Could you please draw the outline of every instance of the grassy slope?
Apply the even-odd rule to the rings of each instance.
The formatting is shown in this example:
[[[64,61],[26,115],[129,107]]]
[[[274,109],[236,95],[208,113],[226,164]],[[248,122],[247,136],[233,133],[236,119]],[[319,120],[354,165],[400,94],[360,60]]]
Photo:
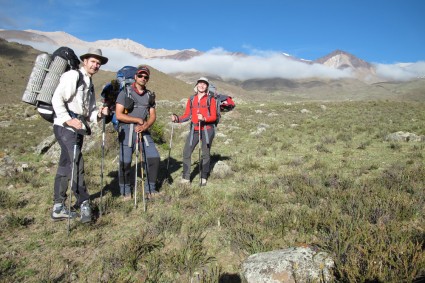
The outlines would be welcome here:
[[[53,178],[57,166],[50,160],[33,153],[34,147],[51,133],[44,121],[25,117],[21,104],[1,106],[1,121],[10,123],[9,127],[1,127],[0,154],[3,164],[16,163],[16,169],[27,163],[27,168],[0,177],[0,282],[63,282],[67,281],[110,282],[188,282],[191,274],[205,272],[204,282],[238,282],[240,264],[249,254],[297,245],[312,245],[328,251],[337,262],[336,274],[343,281],[409,282],[425,270],[424,239],[425,199],[424,142],[385,142],[386,135],[401,130],[424,136],[424,104],[419,102],[367,102],[321,103],[309,102],[289,104],[264,100],[262,104],[246,102],[224,116],[212,149],[214,163],[221,160],[231,167],[232,172],[212,175],[207,187],[200,189],[196,186],[198,175],[194,174],[193,186],[182,186],[175,182],[162,185],[165,197],[149,204],[146,212],[130,203],[122,203],[117,196],[117,150],[116,135],[109,125],[106,137],[104,215],[89,226],[74,221],[71,226],[71,236],[67,237],[66,222],[52,223],[50,217]],[[184,111],[178,103],[158,106],[158,124],[164,128],[164,143],[158,145],[161,155],[160,183],[165,180],[170,133],[169,114]],[[92,195],[94,211],[98,212],[100,184],[100,147],[96,146],[85,155],[87,184]],[[181,173],[181,153],[188,127],[175,125],[170,163],[171,178],[177,181]],[[192,168],[196,173],[196,150]],[[93,140],[100,146],[100,136]],[[301,113],[305,108],[311,113]]]
[[[185,188],[176,182],[162,185],[165,197],[148,205],[148,210],[144,213],[141,202],[136,210],[131,203],[122,203],[117,196],[117,147],[114,131],[108,127],[105,164],[105,215],[89,225],[72,222],[70,238],[66,237],[66,222],[52,223],[49,217],[55,164],[32,153],[31,147],[37,144],[39,134],[45,126],[36,120],[24,120],[13,112],[3,111],[3,120],[12,120],[12,126],[2,130],[2,137],[14,138],[14,144],[2,139],[2,154],[29,166],[23,172],[2,178],[1,229],[0,267],[5,280],[36,282],[78,276],[79,280],[93,282],[105,277],[108,282],[137,281],[147,277],[156,282],[188,282],[188,275],[205,269],[208,274],[238,274],[240,264],[248,254],[302,244],[318,246],[330,252],[338,263],[337,273],[343,280],[358,281],[378,279],[382,282],[409,281],[425,269],[423,245],[425,172],[423,160],[424,144],[420,142],[401,143],[385,141],[385,135],[400,130],[409,131],[421,135],[425,134],[422,123],[424,119],[423,104],[390,102],[382,103],[328,103],[325,111],[316,103],[286,105],[279,103],[266,103],[262,106],[243,105],[225,114],[213,147],[214,162],[223,161],[232,168],[232,172],[221,175],[212,175],[207,187],[200,189],[196,186],[198,175],[193,175],[194,184]],[[95,212],[99,206],[100,168],[100,148],[96,147],[85,155],[88,188],[92,195]],[[176,181],[181,173],[181,152],[187,127],[175,127],[170,166],[171,176]],[[165,179],[170,129],[166,124],[165,143],[158,146],[162,156],[160,182]],[[158,108],[160,125],[167,120],[170,112],[179,112],[183,109],[177,105]],[[310,110],[310,114],[301,113],[302,108]],[[195,151],[193,171],[197,168]],[[209,264],[209,257],[214,257],[216,261]],[[372,264],[380,261],[379,269]],[[341,248],[340,241],[347,245]]]

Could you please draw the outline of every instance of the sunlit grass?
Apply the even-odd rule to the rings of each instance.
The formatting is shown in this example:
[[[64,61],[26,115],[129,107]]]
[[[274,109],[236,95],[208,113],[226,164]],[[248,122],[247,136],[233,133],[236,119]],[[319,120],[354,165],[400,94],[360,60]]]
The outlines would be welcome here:
[[[96,213],[102,204],[103,215],[87,226],[73,220],[69,238],[65,221],[53,223],[50,219],[55,161],[34,154],[34,147],[53,132],[43,121],[33,120],[12,123],[9,127],[0,129],[3,164],[9,159],[13,164],[0,179],[4,185],[0,188],[0,238],[3,244],[0,248],[0,272],[5,281],[46,282],[54,281],[123,282],[188,282],[192,278],[207,282],[226,282],[238,275],[241,262],[250,254],[303,244],[316,246],[330,254],[337,264],[334,273],[338,282],[410,282],[425,273],[424,237],[425,191],[424,142],[405,142],[385,141],[388,134],[403,130],[424,136],[425,105],[420,103],[364,102],[328,103],[324,111],[318,103],[285,104],[274,102],[261,106],[254,104],[239,105],[223,119],[212,147],[213,167],[220,161],[229,166],[229,171],[211,173],[207,187],[198,187],[198,150],[193,151],[192,185],[184,186],[177,183],[182,171],[180,159],[189,125],[175,126],[172,147],[169,152],[170,132],[169,113],[183,111],[178,105],[158,107],[158,132],[164,141],[158,145],[161,155],[160,181],[163,197],[147,203],[147,211],[143,211],[140,190],[138,208],[132,202],[122,202],[117,186],[118,148],[115,131],[108,124],[106,137],[104,174],[101,180],[100,163],[102,157],[100,137],[90,137],[96,140],[93,147],[85,153],[86,182],[93,197],[92,204]],[[4,108],[3,117],[16,122],[16,107]],[[170,156],[170,169],[166,172],[167,161]],[[102,200],[100,194],[102,180],[104,187]],[[21,126],[31,129],[23,132]]]

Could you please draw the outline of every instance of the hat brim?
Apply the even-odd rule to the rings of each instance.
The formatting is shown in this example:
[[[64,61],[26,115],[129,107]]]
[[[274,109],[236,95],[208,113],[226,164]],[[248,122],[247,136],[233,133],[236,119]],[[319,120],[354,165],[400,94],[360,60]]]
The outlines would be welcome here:
[[[80,58],[82,61],[87,58],[92,57],[96,58],[97,59],[101,62],[101,65],[103,65],[107,63],[108,62],[108,58],[101,56],[100,56],[96,54],[92,54],[88,53],[90,54],[85,54],[80,56]]]
[[[200,82],[204,82],[204,83],[208,85],[206,86],[209,86],[209,82],[204,80],[198,80],[196,85]]]
[[[148,71],[144,70],[139,70],[135,73],[137,74],[144,73],[148,75],[150,75],[150,73]]]

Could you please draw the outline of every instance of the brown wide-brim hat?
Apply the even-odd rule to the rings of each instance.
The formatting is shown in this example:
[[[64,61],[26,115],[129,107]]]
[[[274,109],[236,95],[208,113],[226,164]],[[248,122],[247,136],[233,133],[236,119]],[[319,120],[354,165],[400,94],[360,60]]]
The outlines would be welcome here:
[[[87,53],[80,56],[80,58],[82,61],[87,58],[92,57],[96,58],[99,60],[100,60],[102,66],[108,62],[108,58],[103,56],[102,57],[102,53],[101,49],[89,48],[88,52]]]

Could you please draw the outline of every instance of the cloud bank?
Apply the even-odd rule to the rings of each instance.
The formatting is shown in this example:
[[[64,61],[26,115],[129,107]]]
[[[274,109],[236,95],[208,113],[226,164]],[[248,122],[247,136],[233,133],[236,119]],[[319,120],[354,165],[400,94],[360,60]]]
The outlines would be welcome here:
[[[256,78],[274,78],[278,77],[291,79],[315,77],[341,78],[351,76],[350,72],[333,69],[319,64],[311,65],[296,61],[283,54],[273,53],[263,55],[239,56],[231,55],[220,49],[214,49],[200,56],[194,57],[186,61],[181,61],[162,59],[153,59],[147,60],[148,64],[153,66],[166,73],[185,72],[193,72],[218,75],[224,79],[233,79],[244,80]]]
[[[125,51],[112,48],[102,48],[103,54],[110,59],[108,63],[101,69],[115,72],[122,67],[128,65],[136,66],[142,64],[146,64],[151,66],[160,71],[168,74],[180,72],[191,72],[215,75],[225,79],[230,79],[245,80],[257,78],[263,79],[270,78],[302,79],[309,78],[325,78],[330,79],[349,78],[354,76],[348,69],[340,70],[329,67],[319,64],[309,64],[297,61],[282,53],[259,51],[249,56],[239,56],[231,55],[223,49],[218,48],[209,51],[200,56],[193,57],[189,60],[183,61],[168,59],[145,59]],[[395,80],[404,81],[419,78],[425,78],[425,61],[414,63],[382,64],[375,63],[376,73],[379,77],[389,80]],[[45,43],[33,42],[25,42],[21,40],[14,40],[14,41],[32,46],[32,47],[45,52],[52,53],[59,46],[53,46]],[[87,51],[87,47],[75,46],[70,45],[74,50],[76,54],[83,54]]]
[[[374,64],[378,76],[391,80],[407,81],[419,78],[425,78],[425,61],[420,61],[415,63],[401,63],[388,65],[380,64]]]

